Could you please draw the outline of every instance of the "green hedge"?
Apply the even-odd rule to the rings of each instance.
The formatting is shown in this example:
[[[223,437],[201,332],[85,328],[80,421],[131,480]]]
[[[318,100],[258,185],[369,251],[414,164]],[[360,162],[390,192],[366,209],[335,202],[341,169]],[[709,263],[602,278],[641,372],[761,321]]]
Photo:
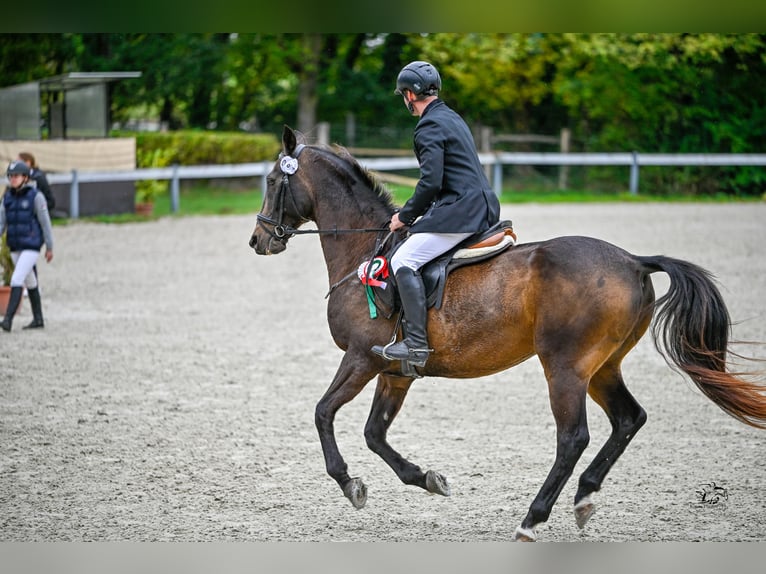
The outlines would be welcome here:
[[[136,137],[136,168],[200,165],[251,163],[275,160],[281,146],[275,136],[264,134],[246,134],[239,132],[212,132],[185,130],[168,132],[133,132],[121,131],[112,133],[112,137]],[[168,182],[163,180],[144,180],[136,182],[136,202],[152,202],[159,196],[166,195],[168,191]]]
[[[181,165],[203,165],[248,163],[275,160],[280,148],[280,144],[275,136],[266,134],[246,134],[238,132],[212,132],[185,130],[168,132],[120,132],[112,135],[136,137],[137,168],[156,167],[165,167],[176,164]]]

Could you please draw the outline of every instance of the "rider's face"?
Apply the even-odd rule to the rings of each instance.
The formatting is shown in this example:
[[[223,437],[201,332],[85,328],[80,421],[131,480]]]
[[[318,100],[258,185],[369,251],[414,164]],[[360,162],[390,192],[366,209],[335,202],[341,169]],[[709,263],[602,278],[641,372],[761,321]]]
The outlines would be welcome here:
[[[22,174],[9,174],[8,178],[11,188],[17,189],[23,185],[25,181],[26,177]]]
[[[403,90],[402,95],[404,102],[405,105],[408,110],[412,115],[416,115],[416,113],[411,99],[409,99],[408,95],[412,93],[408,90]]]

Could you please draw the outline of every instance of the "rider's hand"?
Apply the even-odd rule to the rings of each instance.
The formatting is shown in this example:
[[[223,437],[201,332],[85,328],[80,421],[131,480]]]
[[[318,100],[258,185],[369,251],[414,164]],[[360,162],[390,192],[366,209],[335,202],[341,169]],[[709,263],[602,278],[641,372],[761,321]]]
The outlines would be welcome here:
[[[406,225],[400,221],[398,211],[392,215],[389,226],[389,229],[392,233]]]

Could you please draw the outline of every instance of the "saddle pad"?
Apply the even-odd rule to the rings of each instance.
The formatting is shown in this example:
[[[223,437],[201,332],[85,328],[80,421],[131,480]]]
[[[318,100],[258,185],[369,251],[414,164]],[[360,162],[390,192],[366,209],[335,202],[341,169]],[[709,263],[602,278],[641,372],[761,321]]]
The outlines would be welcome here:
[[[482,257],[490,254],[496,251],[502,250],[508,246],[515,244],[513,237],[506,233],[499,242],[493,245],[482,247],[463,248],[456,251],[453,256],[453,259],[469,259],[475,257]]]

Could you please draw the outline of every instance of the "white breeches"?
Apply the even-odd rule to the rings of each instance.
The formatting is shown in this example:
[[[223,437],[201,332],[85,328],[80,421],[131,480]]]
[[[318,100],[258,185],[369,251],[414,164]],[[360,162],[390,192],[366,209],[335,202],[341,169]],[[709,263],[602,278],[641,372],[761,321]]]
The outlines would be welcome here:
[[[397,249],[390,262],[391,269],[394,274],[403,267],[408,267],[417,272],[424,265],[450,249],[473,233],[415,233],[410,235],[402,245]]]
[[[36,274],[32,271],[39,257],[41,251],[29,250],[24,250],[20,252],[12,252],[11,255],[15,267],[10,282],[11,287],[19,287],[26,286],[27,290],[37,288],[38,284]]]

